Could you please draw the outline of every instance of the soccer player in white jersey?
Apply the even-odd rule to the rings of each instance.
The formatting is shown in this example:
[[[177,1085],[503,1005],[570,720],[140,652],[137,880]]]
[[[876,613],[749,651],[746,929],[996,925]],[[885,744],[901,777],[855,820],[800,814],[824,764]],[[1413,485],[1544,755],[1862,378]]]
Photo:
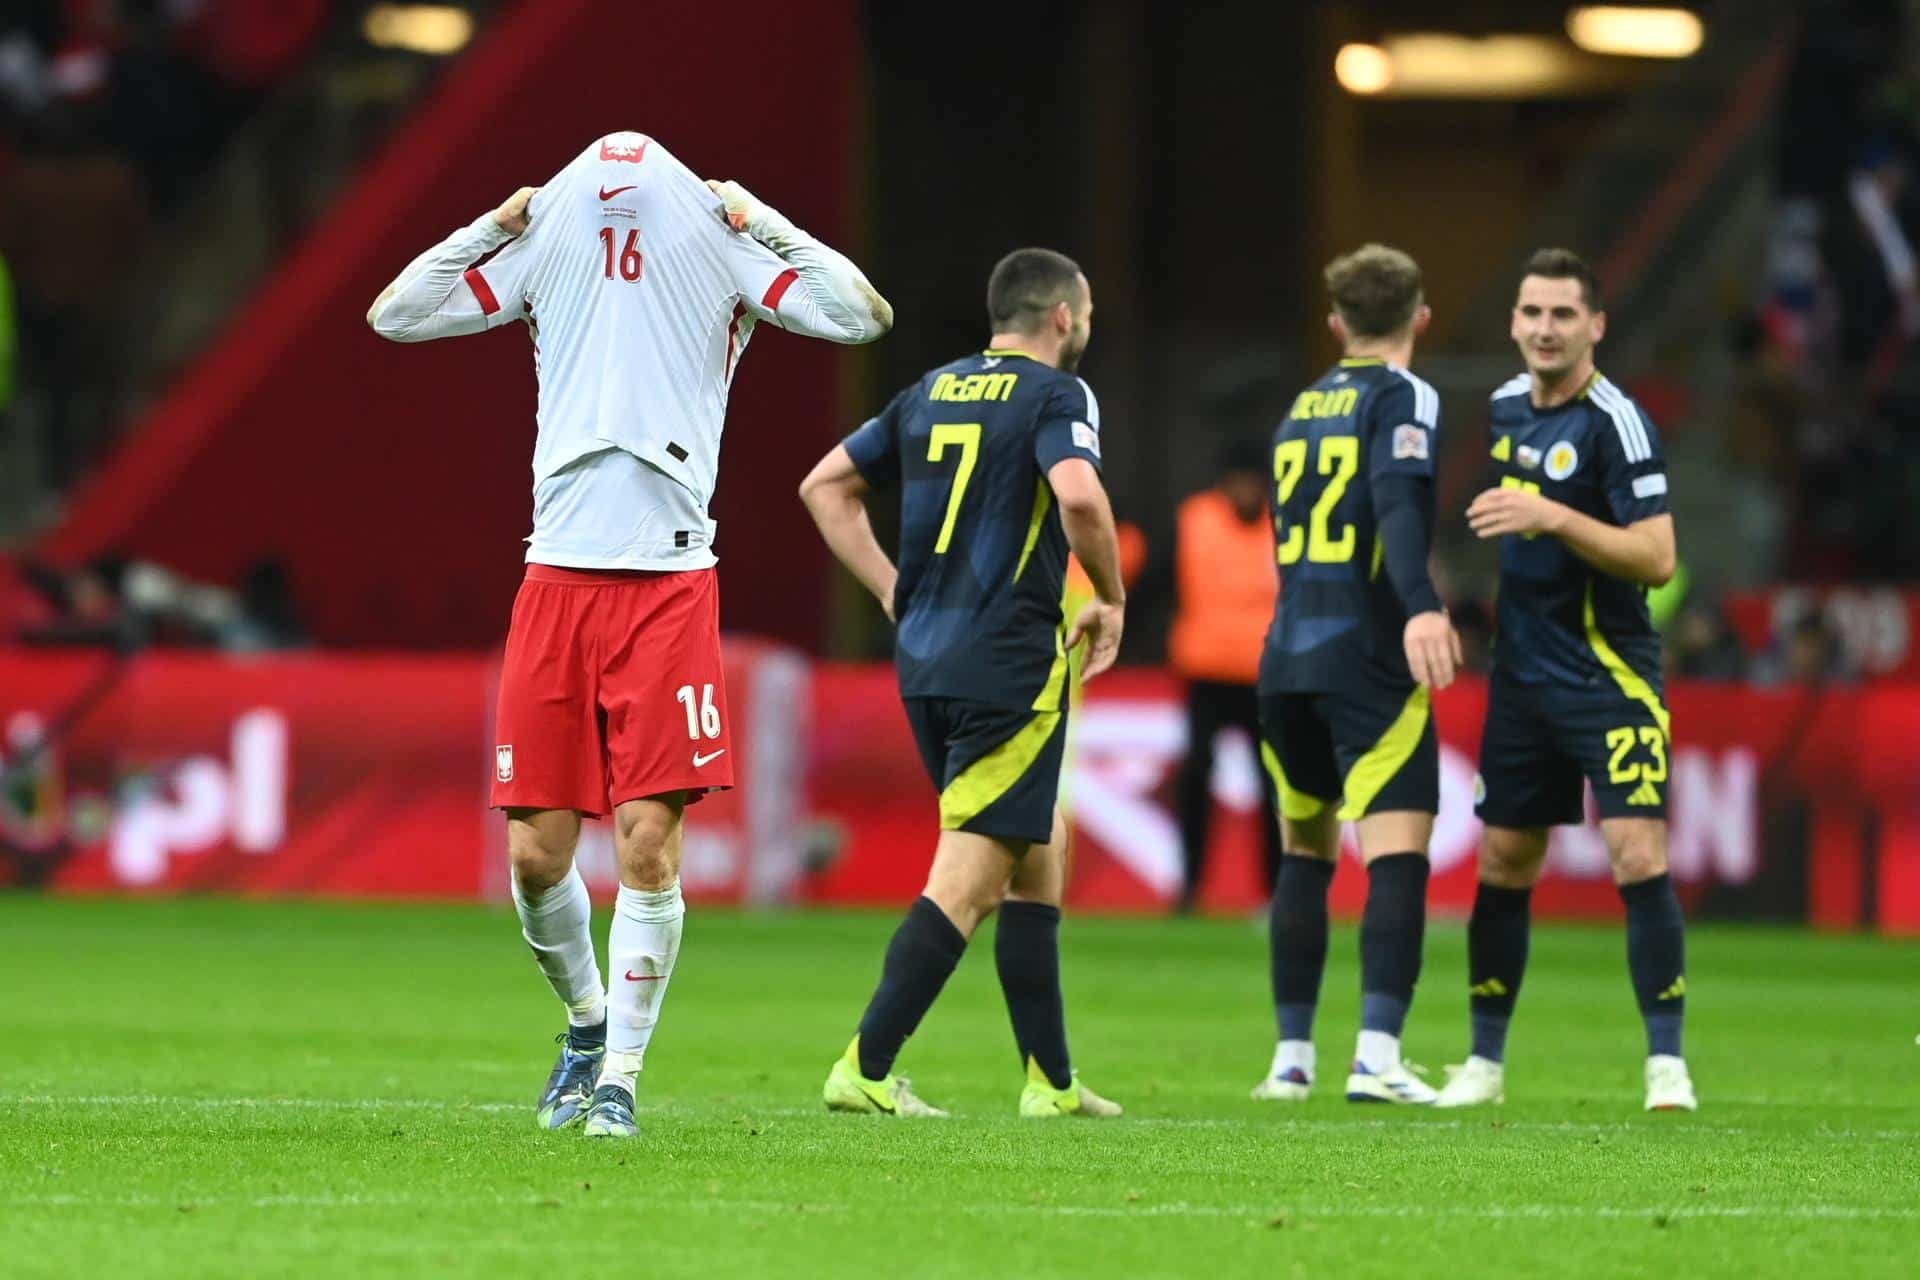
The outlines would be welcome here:
[[[853,264],[734,183],[703,182],[658,142],[635,132],[599,138],[541,188],[527,188],[415,259],[375,301],[367,320],[380,335],[404,343],[472,333],[523,320],[532,334],[539,387],[528,570],[513,609],[501,681],[491,806],[506,810],[514,897],[526,940],[569,1015],[561,1052],[536,1110],[540,1125],[557,1129],[584,1117],[588,1136],[635,1137],[634,1089],[680,947],[684,909],[678,880],[684,806],[733,783],[733,759],[720,652],[711,500],[730,381],[759,322],[842,343],[869,343],[891,328],[892,309]],[[590,897],[573,859],[583,817],[613,815],[620,882],[603,985],[589,929]]]

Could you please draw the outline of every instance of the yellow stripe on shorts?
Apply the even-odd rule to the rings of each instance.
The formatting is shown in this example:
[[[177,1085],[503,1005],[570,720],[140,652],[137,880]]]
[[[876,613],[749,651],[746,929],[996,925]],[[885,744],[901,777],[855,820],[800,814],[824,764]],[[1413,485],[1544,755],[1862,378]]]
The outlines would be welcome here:
[[[1302,822],[1317,818],[1325,809],[1326,801],[1295,789],[1290,785],[1277,754],[1270,744],[1263,740],[1260,744],[1261,759],[1275,787],[1282,816],[1288,821]]]
[[[1431,715],[1431,693],[1427,686],[1417,684],[1398,716],[1372,748],[1356,762],[1345,780],[1344,801],[1338,815],[1344,822],[1362,818],[1381,790],[1406,764],[1420,744]]]

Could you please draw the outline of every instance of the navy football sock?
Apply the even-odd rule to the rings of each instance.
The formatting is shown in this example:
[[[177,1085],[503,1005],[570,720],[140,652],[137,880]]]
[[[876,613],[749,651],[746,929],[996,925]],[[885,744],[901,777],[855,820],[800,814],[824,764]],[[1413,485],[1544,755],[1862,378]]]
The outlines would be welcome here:
[[[1379,856],[1368,865],[1369,887],[1361,927],[1362,989],[1362,1029],[1399,1036],[1422,965],[1429,861],[1426,855],[1413,851]]]
[[[1337,864],[1310,856],[1286,853],[1282,858],[1270,911],[1270,957],[1272,988],[1281,1040],[1311,1040],[1315,1011],[1327,957],[1329,932],[1327,896]]]
[[[1630,973],[1647,1032],[1649,1054],[1681,1055],[1685,997],[1685,927],[1682,912],[1670,875],[1664,873],[1647,880],[1618,886],[1627,911],[1627,936]]]
[[[1479,884],[1469,924],[1469,972],[1473,1054],[1496,1062],[1503,1061],[1507,1033],[1527,963],[1530,939],[1530,888],[1512,889],[1483,883]]]
[[[924,896],[917,899],[892,937],[886,953],[881,980],[859,1025],[859,1064],[862,1075],[869,1080],[882,1080],[890,1073],[897,1054],[932,1005],[964,953],[968,941],[936,903]]]
[[[1061,914],[1059,907],[1029,901],[1007,901],[1002,904],[996,929],[995,950],[997,969],[1024,1072],[1031,1058],[1055,1088],[1066,1089],[1072,1081],[1061,988],[1058,937]]]

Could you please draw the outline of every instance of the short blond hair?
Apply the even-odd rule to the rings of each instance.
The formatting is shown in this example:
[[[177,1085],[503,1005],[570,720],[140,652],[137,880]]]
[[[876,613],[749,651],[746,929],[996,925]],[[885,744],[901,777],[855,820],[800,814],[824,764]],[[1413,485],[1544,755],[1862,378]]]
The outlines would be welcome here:
[[[1323,275],[1334,308],[1351,335],[1364,338],[1381,338],[1396,335],[1409,325],[1422,301],[1422,276],[1418,264],[1405,252],[1377,243],[1369,243],[1328,263]]]

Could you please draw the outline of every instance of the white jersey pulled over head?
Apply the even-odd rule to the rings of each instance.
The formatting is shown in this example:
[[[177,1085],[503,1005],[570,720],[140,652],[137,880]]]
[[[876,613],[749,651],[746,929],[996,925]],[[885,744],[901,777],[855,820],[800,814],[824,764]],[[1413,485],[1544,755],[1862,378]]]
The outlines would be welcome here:
[[[469,333],[523,320],[532,334],[538,378],[538,435],[534,454],[535,516],[528,560],[582,568],[693,569],[712,564],[713,525],[706,511],[713,494],[728,394],[733,375],[759,320],[841,342],[867,342],[885,331],[887,319],[858,300],[876,296],[853,265],[767,209],[743,232],[729,224],[723,200],[658,141],[625,131],[598,138],[532,196],[527,229],[514,238],[489,213],[415,261],[376,304],[369,320],[382,335],[406,341]]]

